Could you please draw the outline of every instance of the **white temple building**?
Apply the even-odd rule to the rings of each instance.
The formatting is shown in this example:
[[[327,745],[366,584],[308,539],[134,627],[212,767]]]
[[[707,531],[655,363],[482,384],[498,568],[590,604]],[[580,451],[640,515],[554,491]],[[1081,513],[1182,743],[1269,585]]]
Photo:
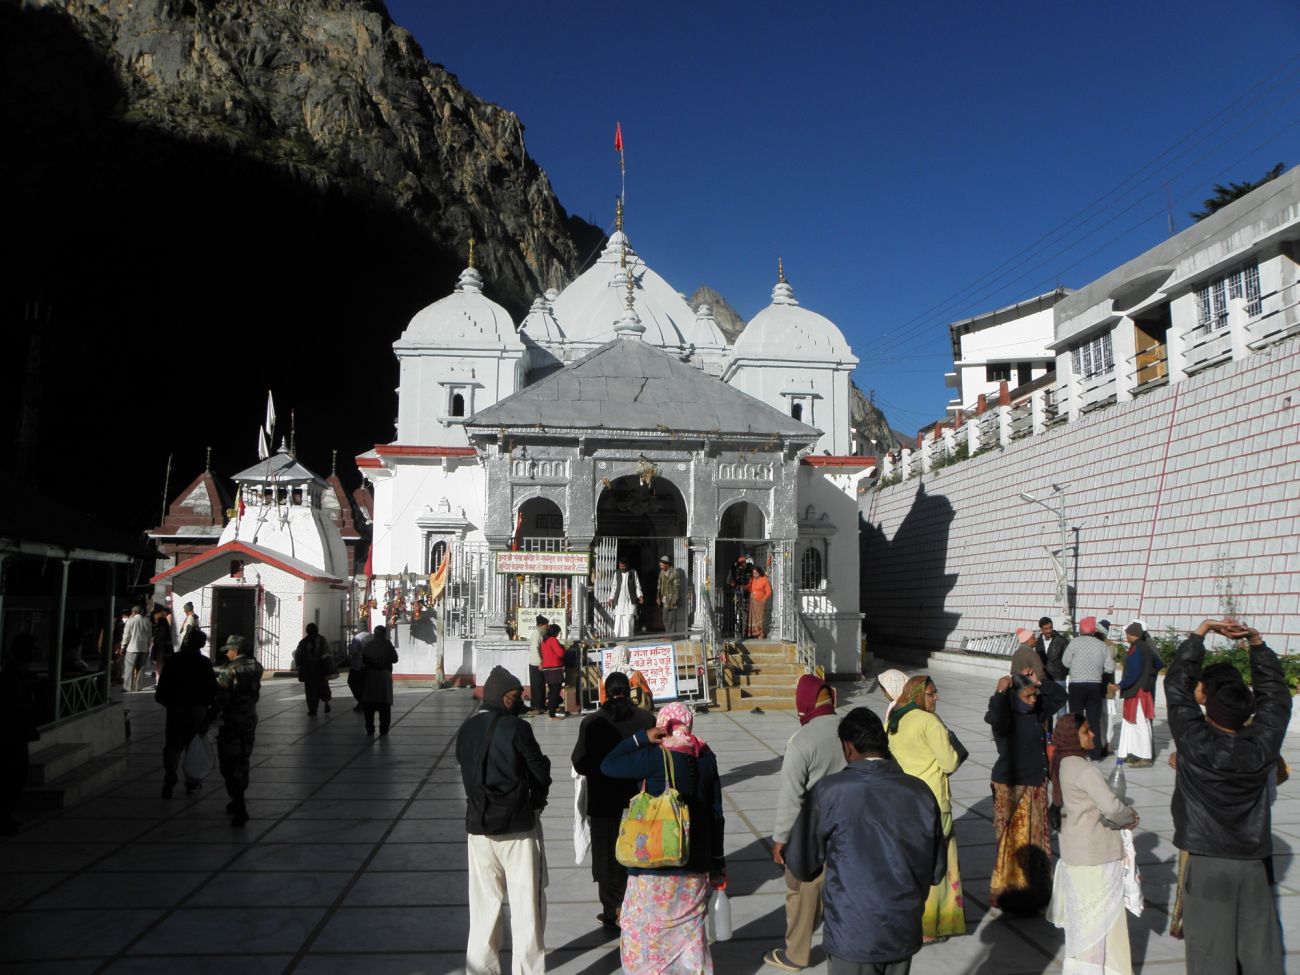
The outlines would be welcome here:
[[[185,602],[192,602],[199,619],[205,623],[211,645],[218,647],[233,633],[252,640],[258,661],[269,669],[290,669],[292,654],[308,622],[315,622],[326,639],[341,641],[347,616],[349,567],[344,540],[335,518],[323,503],[328,485],[281,446],[280,451],[235,476],[235,508],[216,546],[153,577],[154,585],[165,585],[176,615]]]
[[[770,301],[730,347],[706,304],[698,312],[633,249],[622,229],[620,225],[595,264],[565,288],[538,297],[521,323],[488,297],[472,256],[453,293],[418,312],[393,348],[400,363],[396,438],[356,458],[374,493],[372,625],[384,618],[396,631],[401,673],[434,673],[440,632],[444,673],[467,681],[491,662],[505,661],[525,678],[522,637],[538,613],[561,622],[569,635],[602,639],[612,632],[605,604],[619,557],[636,569],[646,596],[637,631],[661,633],[662,617],[654,603],[660,555],[672,556],[688,597],[681,641],[708,642],[727,636],[731,606],[726,574],[741,554],[767,570],[774,589],[768,635],[806,649],[808,661],[829,673],[856,674],[861,669],[857,482],[872,471],[875,459],[854,454],[849,401],[850,377],[858,361],[836,324],[802,307],[781,270]],[[436,615],[425,605],[444,577],[448,588]]]

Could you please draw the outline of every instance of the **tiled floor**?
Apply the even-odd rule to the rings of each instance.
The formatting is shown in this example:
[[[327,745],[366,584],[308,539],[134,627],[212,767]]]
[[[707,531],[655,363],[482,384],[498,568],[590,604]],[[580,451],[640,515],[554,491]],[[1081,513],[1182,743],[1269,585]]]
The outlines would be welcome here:
[[[439,975],[461,971],[467,922],[463,795],[451,747],[456,729],[473,705],[467,691],[398,690],[391,737],[369,740],[343,697],[333,715],[308,718],[298,684],[276,681],[264,689],[249,804],[253,820],[240,830],[229,826],[218,776],[195,798],[159,799],[162,716],[147,693],[129,696],[134,737],[127,749],[131,770],[109,792],[32,824],[0,846],[0,971],[36,973],[354,973]],[[724,771],[730,884],[736,935],[713,952],[720,973],[757,973],[764,950],[779,944],[784,928],[783,882],[767,848],[783,745],[797,725],[789,713],[714,714],[699,717],[696,731],[713,745]],[[994,753],[982,717],[990,687],[940,678],[940,713],[973,753],[954,778],[953,790],[970,934],[923,950],[912,967],[917,973],[1039,973],[1060,970],[1061,933],[1042,921],[988,917],[986,895],[993,850],[988,774]],[[551,804],[544,817],[549,856],[548,969],[572,975],[610,975],[618,970],[617,944],[598,929],[590,866],[574,864],[571,841],[572,791],[567,762],[579,721],[534,723],[557,774]],[[1135,967],[1150,973],[1182,971],[1183,946],[1165,935],[1174,864],[1169,806],[1173,774],[1162,762],[1128,776],[1144,828],[1137,838],[1148,910],[1129,922]],[[1295,782],[1283,786],[1274,813],[1281,914],[1288,943],[1300,950],[1300,876],[1292,868],[1292,849],[1300,844],[1300,793]],[[1162,718],[1156,726],[1161,759],[1169,752]],[[858,699],[879,709],[880,698]]]

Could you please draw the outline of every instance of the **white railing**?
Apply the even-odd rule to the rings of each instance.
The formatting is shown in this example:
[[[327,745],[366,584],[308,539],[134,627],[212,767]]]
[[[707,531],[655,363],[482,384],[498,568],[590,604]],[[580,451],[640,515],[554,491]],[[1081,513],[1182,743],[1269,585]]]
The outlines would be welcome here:
[[[817,673],[816,654],[816,642],[815,637],[807,620],[800,610],[796,615],[795,641],[798,664],[809,674]]]
[[[1183,353],[1185,373],[1192,374],[1229,359],[1232,352],[1232,338],[1230,329],[1201,326],[1186,334]]]
[[[1247,345],[1253,350],[1261,349],[1300,330],[1300,299],[1296,298],[1300,290],[1300,282],[1294,282],[1286,287],[1261,297],[1262,310],[1259,314],[1250,318],[1245,325]]]
[[[1081,379],[1078,385],[1080,396],[1080,410],[1088,410],[1100,405],[1108,399],[1116,395],[1116,382],[1115,371],[1113,367],[1105,372]]]

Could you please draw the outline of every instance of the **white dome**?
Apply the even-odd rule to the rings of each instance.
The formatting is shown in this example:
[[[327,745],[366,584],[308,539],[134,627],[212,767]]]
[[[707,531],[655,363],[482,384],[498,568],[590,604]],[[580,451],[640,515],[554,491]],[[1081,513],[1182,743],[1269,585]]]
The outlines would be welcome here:
[[[594,266],[582,274],[558,295],[553,304],[554,315],[568,342],[593,345],[604,344],[617,336],[615,325],[626,316],[626,278],[622,272],[621,260],[626,237],[621,231],[614,234]],[[680,350],[691,342],[685,337],[693,333],[695,316],[686,301],[640,258],[627,243],[626,263],[633,280],[633,308],[644,332],[640,337],[648,343],[671,350]]]
[[[548,291],[547,295],[539,295],[534,301],[527,315],[520,326],[520,333],[537,342],[545,344],[564,342],[565,336],[554,316],[551,303],[554,299],[555,291]]]
[[[434,347],[454,349],[522,349],[522,344],[509,313],[500,305],[482,294],[483,279],[477,269],[470,265],[460,276],[454,292],[419,311],[411,320],[395,347]]]
[[[857,361],[841,331],[826,317],[799,306],[792,289],[783,276],[772,291],[772,303],[757,314],[742,330],[733,347],[733,359],[777,357],[798,360]]]
[[[706,350],[711,349],[722,350],[726,348],[727,343],[724,335],[717,324],[711,305],[707,303],[702,303],[697,310],[689,331],[687,335],[687,341],[697,350]]]

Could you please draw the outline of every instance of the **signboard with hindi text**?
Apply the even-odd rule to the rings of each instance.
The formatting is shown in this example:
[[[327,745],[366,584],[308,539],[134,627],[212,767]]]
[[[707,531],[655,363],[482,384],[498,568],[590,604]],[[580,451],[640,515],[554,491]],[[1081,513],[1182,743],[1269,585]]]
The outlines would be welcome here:
[[[501,551],[495,553],[496,559],[495,570],[497,575],[584,575],[590,570],[590,552],[545,552]]]
[[[679,695],[675,647],[671,641],[662,643],[630,644],[626,646],[631,669],[640,672],[645,679],[656,702],[676,699]],[[602,649],[601,662],[602,681],[615,653],[614,647],[607,647]]]

